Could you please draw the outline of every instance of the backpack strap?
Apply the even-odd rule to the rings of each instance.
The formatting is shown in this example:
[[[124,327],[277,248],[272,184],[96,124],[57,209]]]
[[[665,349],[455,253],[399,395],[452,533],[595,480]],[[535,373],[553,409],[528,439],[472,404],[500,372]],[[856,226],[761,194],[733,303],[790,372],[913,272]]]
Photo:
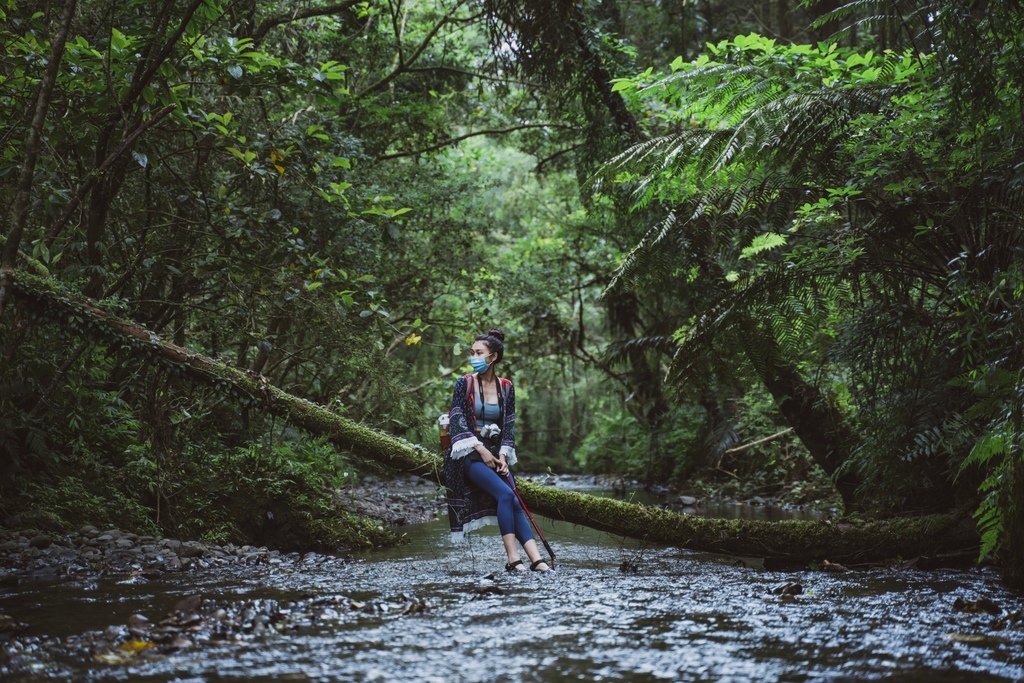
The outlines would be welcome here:
[[[508,394],[512,387],[512,382],[508,378],[498,378],[502,391],[503,398],[507,398]]]
[[[467,386],[466,392],[469,408],[469,412],[465,415],[466,419],[467,425],[472,432],[476,425],[475,404],[475,374],[467,374],[463,376]]]

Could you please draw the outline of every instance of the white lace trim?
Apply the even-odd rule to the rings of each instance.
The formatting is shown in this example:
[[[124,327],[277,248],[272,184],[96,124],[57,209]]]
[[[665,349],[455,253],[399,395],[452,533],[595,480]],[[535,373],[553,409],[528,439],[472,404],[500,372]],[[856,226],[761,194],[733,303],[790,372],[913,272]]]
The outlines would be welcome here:
[[[464,458],[469,453],[474,450],[476,445],[481,445],[480,440],[474,436],[469,436],[471,437],[456,442],[452,447],[451,458],[456,460]]]
[[[506,462],[508,466],[512,466],[516,464],[517,460],[516,452],[514,447],[506,446],[502,446],[499,452],[499,456],[504,455],[506,458]]]
[[[465,524],[461,532],[452,532],[450,535],[452,541],[458,542],[464,540],[465,535],[473,531],[488,525],[498,525],[497,517],[492,515],[479,518],[471,521]]]

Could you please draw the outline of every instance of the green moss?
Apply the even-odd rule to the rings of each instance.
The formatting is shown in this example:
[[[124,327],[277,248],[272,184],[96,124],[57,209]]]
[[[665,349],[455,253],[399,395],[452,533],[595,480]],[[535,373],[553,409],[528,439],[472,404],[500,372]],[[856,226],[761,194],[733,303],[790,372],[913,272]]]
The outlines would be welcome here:
[[[932,553],[942,550],[969,547],[978,540],[973,525],[954,515],[937,515],[915,518],[903,518],[853,524],[830,521],[791,521],[774,522],[743,520],[709,519],[621,501],[543,487],[523,481],[519,487],[531,511],[554,518],[656,543],[734,555],[782,558],[797,562],[827,559],[834,562],[874,561]]]

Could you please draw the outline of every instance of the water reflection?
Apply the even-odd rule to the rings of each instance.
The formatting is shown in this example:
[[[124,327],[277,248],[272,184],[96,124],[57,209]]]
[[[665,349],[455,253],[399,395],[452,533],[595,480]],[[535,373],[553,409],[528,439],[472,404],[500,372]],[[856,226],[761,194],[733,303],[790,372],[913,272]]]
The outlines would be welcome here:
[[[44,674],[51,678],[102,681],[470,681],[853,681],[857,680],[1008,681],[1024,679],[1024,627],[1018,625],[997,633],[1005,641],[972,646],[949,639],[955,633],[991,633],[992,616],[952,612],[952,600],[988,598],[1010,611],[1022,609],[1022,599],[1003,590],[989,571],[865,571],[836,575],[817,572],[777,573],[736,566],[731,558],[656,547],[563,523],[539,520],[560,561],[557,575],[506,575],[500,571],[504,558],[495,532],[486,531],[457,546],[450,543],[444,519],[408,528],[406,546],[354,555],[350,562],[215,570],[130,584],[104,579],[88,583],[28,584],[0,596],[0,610],[32,624],[34,632],[67,635],[123,622],[135,611],[157,620],[180,597],[198,593],[224,601],[269,597],[282,600],[339,595],[361,601],[398,601],[410,595],[428,605],[423,613],[347,612],[319,622],[297,634],[268,636],[121,665],[74,662],[51,663]],[[804,593],[785,603],[770,592],[778,583],[800,581]],[[625,575],[618,570],[625,559],[634,559],[638,572]]]

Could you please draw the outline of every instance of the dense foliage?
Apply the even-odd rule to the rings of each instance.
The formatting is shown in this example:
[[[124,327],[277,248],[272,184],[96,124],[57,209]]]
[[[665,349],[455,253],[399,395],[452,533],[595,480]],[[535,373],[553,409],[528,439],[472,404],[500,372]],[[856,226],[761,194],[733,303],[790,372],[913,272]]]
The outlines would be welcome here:
[[[529,469],[578,469],[672,483],[816,499],[830,479],[846,510],[900,513],[968,506],[977,511],[987,553],[1020,558],[1022,463],[1020,306],[1021,296],[1021,12],[1011,4],[855,2],[830,12],[833,5],[506,0],[260,1],[12,0],[0,8],[3,60],[0,69],[0,196],[8,207],[0,286],[2,510],[24,524],[119,523],[238,538],[279,533],[332,543],[329,491],[354,476],[347,457],[222,392],[200,390],[175,371],[90,334],[80,321],[41,317],[8,291],[14,267],[41,272],[174,343],[266,377],[272,384],[370,425],[429,445],[475,331],[497,324],[508,332],[509,354],[501,372],[517,381],[520,456]]]

